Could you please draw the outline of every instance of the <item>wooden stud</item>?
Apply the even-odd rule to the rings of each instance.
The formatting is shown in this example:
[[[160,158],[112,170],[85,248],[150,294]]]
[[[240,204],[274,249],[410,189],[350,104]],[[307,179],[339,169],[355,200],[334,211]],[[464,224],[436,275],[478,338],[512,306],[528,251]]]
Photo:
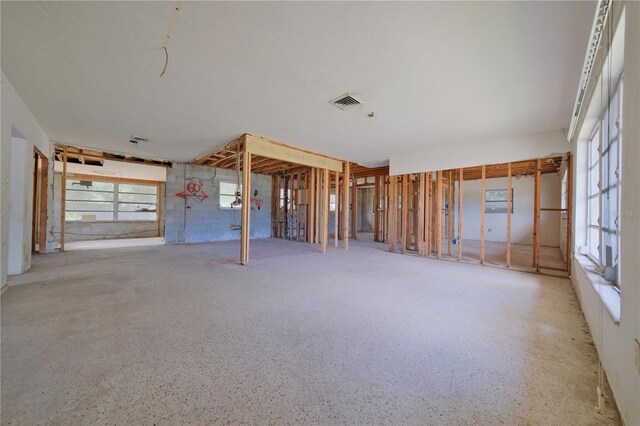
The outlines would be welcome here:
[[[38,233],[38,226],[39,222],[37,212],[38,214],[38,192],[39,174],[38,172],[39,156],[35,150],[34,151],[33,158],[34,162],[33,173],[33,189],[32,196],[33,200],[32,205],[32,216],[31,220],[32,222],[31,227],[32,231],[31,240],[31,246],[32,252],[36,252],[36,245]]]
[[[416,220],[418,229],[416,235],[416,244],[419,256],[424,256],[425,254],[425,202],[426,197],[425,190],[425,173],[420,173],[418,176],[419,181],[418,184],[418,196],[419,198],[417,204],[417,215]]]
[[[357,214],[358,210],[357,205],[357,178],[353,177],[352,182],[352,189],[351,194],[352,198],[351,213],[352,216],[351,221],[351,227],[352,233],[351,235],[353,239],[357,239]]]
[[[315,229],[315,243],[317,244],[321,242],[320,240],[322,235],[321,215],[322,209],[322,178],[321,169],[317,168],[316,169],[316,212],[315,216],[316,220]]]
[[[350,164],[348,161],[344,163],[343,187],[342,194],[343,199],[342,216],[343,238],[343,244],[344,248],[348,250],[349,246],[349,190]]]
[[[400,233],[401,249],[401,253],[405,254],[407,249],[409,226],[408,227],[409,196],[409,175],[402,175],[401,198],[401,229]]]
[[[322,174],[323,176],[323,199],[322,203],[323,213],[322,217],[323,221],[322,226],[322,252],[325,253],[327,248],[329,233],[329,215],[330,211],[329,207],[330,201],[330,183],[329,176],[330,172],[328,169],[324,169]]]
[[[334,197],[335,201],[334,206],[335,204],[334,213],[334,247],[338,248],[339,242],[339,211],[338,207],[340,198],[339,197],[340,188],[339,181],[339,173],[335,171],[335,192]]]
[[[448,194],[447,217],[447,253],[450,257],[452,254],[452,245],[453,235],[455,231],[454,228],[454,220],[455,216],[453,208],[454,208],[454,190],[453,171],[449,171],[448,176]]]
[[[508,163],[507,170],[508,168],[507,181],[507,223],[506,246],[506,264],[507,268],[511,268],[511,226],[512,204],[512,165],[511,163]]]
[[[389,252],[395,252],[396,250],[397,237],[396,233],[397,225],[397,197],[396,193],[397,183],[397,176],[389,176],[389,194],[388,219],[388,232]]]
[[[540,180],[541,176],[541,159],[537,159],[536,162],[535,183],[534,202],[534,214],[533,257],[534,264],[537,272],[540,272],[540,204],[541,182]]]
[[[481,222],[480,245],[480,263],[484,265],[485,255],[485,216],[486,178],[486,168],[483,164],[481,174],[481,207],[480,216]]]
[[[459,178],[458,185],[458,201],[458,230],[457,239],[458,247],[457,260],[460,261],[462,260],[462,242],[463,220],[463,183],[464,179],[463,174],[463,169],[460,167],[458,177]]]
[[[380,213],[379,209],[380,195],[379,176],[374,176],[374,190],[372,210],[373,214],[374,224],[374,241],[380,241]]]
[[[439,170],[436,174],[436,207],[434,212],[435,216],[435,223],[436,229],[435,236],[436,254],[438,259],[441,259],[442,255],[442,217],[443,213],[442,206],[442,201],[443,172]]]
[[[41,187],[39,225],[39,252],[43,253],[47,251],[47,240],[48,198],[48,167],[49,161],[46,157],[42,156],[41,180],[40,185]]]
[[[308,193],[309,216],[309,220],[307,226],[307,233],[308,231],[307,242],[310,243],[315,243],[315,220],[316,206],[315,202],[316,196],[315,197],[316,192],[315,187],[316,183],[316,179],[315,168],[310,169],[309,195]]]
[[[432,228],[431,224],[432,218],[431,210],[432,196],[432,176],[431,172],[425,173],[425,204],[424,208],[425,216],[425,222],[424,239],[425,247],[424,256],[431,256],[431,236]]]
[[[302,205],[300,198],[301,196],[302,174],[303,173],[299,172],[297,174],[296,188],[295,186],[296,196],[296,240],[298,241],[300,240],[301,224],[301,214],[300,209]]]
[[[570,152],[567,157],[567,195],[566,224],[566,246],[565,248],[566,252],[565,256],[567,264],[567,272],[571,275],[572,259],[573,254],[572,245],[572,212],[573,202],[572,198],[573,190],[573,166],[572,155]]]
[[[65,248],[65,236],[66,214],[66,198],[67,164],[67,148],[68,147],[64,146],[63,151],[63,155],[62,159],[63,163],[61,197],[61,223],[60,246],[60,252],[64,252]]]
[[[242,166],[242,185],[241,228],[241,249],[240,260],[242,265],[247,265],[249,261],[250,223],[250,215],[251,205],[250,201],[251,193],[251,154],[246,150],[243,151]]]

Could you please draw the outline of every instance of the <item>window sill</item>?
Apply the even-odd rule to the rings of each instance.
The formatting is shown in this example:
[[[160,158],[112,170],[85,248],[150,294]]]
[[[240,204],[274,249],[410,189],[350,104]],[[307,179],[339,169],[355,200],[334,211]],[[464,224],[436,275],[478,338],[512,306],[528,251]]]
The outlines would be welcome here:
[[[620,308],[621,302],[620,294],[614,285],[607,281],[601,276],[593,271],[594,265],[592,261],[585,255],[575,255],[575,259],[580,266],[586,278],[587,278],[606,309],[615,325],[619,325],[620,321]]]

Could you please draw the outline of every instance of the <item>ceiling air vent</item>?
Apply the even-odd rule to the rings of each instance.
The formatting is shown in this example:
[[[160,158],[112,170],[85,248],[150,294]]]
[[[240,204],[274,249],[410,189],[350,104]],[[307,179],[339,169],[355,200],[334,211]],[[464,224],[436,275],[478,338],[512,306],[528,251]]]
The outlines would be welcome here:
[[[137,144],[143,142],[149,142],[149,138],[142,137],[131,135],[129,142],[133,144]]]
[[[330,101],[330,103],[339,108],[343,110],[347,110],[351,107],[362,104],[363,103],[352,95],[348,93],[341,96]]]

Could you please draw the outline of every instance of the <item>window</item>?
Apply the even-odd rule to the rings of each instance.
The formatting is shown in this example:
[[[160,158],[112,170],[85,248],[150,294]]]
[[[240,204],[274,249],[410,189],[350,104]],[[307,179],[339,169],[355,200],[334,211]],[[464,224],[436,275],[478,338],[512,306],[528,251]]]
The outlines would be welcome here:
[[[508,195],[508,189],[499,189],[495,190],[485,190],[485,213],[507,213]],[[513,187],[511,190],[511,213],[513,213]]]
[[[620,223],[619,219],[620,167],[620,145],[622,141],[622,79],[614,94],[608,107],[603,113],[588,144],[587,193],[587,238],[588,256],[596,263],[603,268],[607,267],[616,268],[619,261],[619,247]]]
[[[67,179],[66,188],[66,206],[65,215],[66,221],[157,221],[157,185],[72,179]]]
[[[241,209],[242,205],[241,200],[242,189],[242,185],[238,185],[235,183],[229,182],[225,182],[221,181],[220,183],[219,204],[220,208],[227,209]],[[236,198],[236,192],[240,193]]]

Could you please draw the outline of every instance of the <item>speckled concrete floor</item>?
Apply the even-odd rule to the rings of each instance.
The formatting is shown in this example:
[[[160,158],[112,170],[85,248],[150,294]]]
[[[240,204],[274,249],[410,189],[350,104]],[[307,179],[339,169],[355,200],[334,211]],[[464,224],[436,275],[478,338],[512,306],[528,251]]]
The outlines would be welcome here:
[[[605,415],[594,413],[597,361],[596,353],[569,280],[386,253],[383,246],[358,240],[348,252],[332,249],[323,257],[314,246],[277,240],[252,241],[252,263],[247,268],[234,264],[238,243],[142,247],[68,253],[36,257],[32,271],[11,280],[12,287],[2,297],[2,424],[200,424],[223,423],[279,424],[569,424],[594,425],[619,423],[610,400]]]

